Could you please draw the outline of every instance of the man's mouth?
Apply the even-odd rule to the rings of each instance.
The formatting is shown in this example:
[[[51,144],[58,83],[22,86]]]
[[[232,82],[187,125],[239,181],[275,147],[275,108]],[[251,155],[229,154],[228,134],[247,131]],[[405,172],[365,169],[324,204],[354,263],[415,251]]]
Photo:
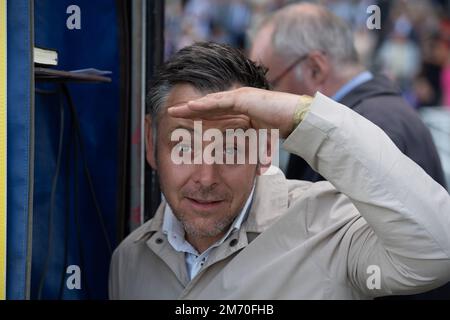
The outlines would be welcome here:
[[[192,198],[188,197],[186,198],[192,206],[198,209],[205,210],[218,208],[217,207],[220,205],[225,201],[223,199],[217,200],[209,200],[197,198]]]

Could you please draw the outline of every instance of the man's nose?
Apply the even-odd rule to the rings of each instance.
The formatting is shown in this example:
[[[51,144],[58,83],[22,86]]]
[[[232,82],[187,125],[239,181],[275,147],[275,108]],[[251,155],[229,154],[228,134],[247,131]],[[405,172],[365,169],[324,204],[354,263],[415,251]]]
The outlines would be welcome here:
[[[205,163],[201,164],[195,165],[195,171],[193,177],[195,183],[198,183],[205,187],[210,187],[219,183],[219,166],[216,164],[206,164]]]

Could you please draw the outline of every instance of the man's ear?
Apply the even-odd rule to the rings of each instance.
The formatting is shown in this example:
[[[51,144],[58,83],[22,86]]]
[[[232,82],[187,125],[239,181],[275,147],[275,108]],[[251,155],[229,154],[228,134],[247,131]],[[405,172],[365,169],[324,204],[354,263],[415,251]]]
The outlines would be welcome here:
[[[312,51],[309,55],[307,62],[308,68],[308,75],[310,79],[316,87],[320,87],[326,81],[329,76],[330,71],[331,67],[330,62],[327,56],[323,53],[319,51]]]
[[[155,152],[156,147],[154,144],[154,139],[153,134],[156,134],[156,132],[153,132],[152,119],[150,115],[146,115],[145,118],[145,133],[146,155],[146,159],[150,166],[155,170],[157,170],[156,160],[155,157],[156,157]]]

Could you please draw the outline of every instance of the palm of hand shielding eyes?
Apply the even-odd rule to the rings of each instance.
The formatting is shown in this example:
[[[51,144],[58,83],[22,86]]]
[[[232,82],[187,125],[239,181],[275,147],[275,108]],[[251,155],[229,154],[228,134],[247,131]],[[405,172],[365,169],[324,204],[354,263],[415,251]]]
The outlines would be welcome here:
[[[293,116],[299,100],[299,96],[291,94],[247,87],[237,89],[209,94],[199,99],[180,105],[168,108],[168,114],[173,117],[193,119],[192,118],[210,119],[212,120],[222,116],[233,115],[245,115],[249,117],[252,127],[256,129],[280,129],[280,137],[284,138],[288,136],[293,129]]]

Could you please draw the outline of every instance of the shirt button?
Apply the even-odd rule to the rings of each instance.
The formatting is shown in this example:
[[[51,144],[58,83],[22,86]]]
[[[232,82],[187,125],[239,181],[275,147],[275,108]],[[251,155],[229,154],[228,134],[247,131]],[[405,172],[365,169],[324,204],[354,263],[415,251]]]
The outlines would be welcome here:
[[[229,244],[229,245],[233,247],[237,245],[238,241],[237,239],[232,239]]]
[[[159,244],[163,243],[163,239],[161,238],[157,238],[156,241],[157,244]]]

